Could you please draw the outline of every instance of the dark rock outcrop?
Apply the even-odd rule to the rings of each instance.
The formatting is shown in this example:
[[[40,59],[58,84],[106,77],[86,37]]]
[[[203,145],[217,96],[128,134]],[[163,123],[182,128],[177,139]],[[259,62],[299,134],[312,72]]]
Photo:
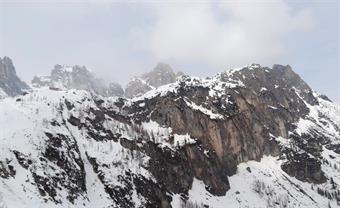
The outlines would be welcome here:
[[[321,162],[317,159],[309,156],[308,154],[304,153],[292,153],[289,157],[287,162],[286,162],[281,166],[282,170],[283,170],[293,177],[297,178],[299,180],[317,184],[326,182],[327,178],[326,178],[324,173],[321,169]]]
[[[235,175],[237,164],[250,160],[260,160],[264,154],[276,156],[281,154],[279,143],[272,139],[271,135],[289,138],[289,133],[296,128],[292,124],[308,114],[309,110],[304,102],[314,105],[318,104],[317,99],[313,96],[312,91],[289,66],[276,65],[271,69],[257,65],[253,65],[232,73],[220,74],[220,81],[240,80],[245,85],[234,88],[224,87],[221,97],[212,97],[208,95],[211,88],[204,87],[199,84],[192,86],[187,84],[190,80],[184,78],[183,83],[178,84],[177,93],[169,92],[166,96],[160,97],[156,96],[150,99],[144,99],[146,107],[139,115],[138,120],[144,120],[149,118],[163,126],[169,126],[176,134],[188,134],[192,137],[198,139],[204,148],[216,154],[218,163],[211,174],[204,175],[195,174],[195,177],[199,178],[211,185],[212,192],[220,188],[228,175]],[[291,167],[290,170],[287,165],[283,166],[285,171],[301,180],[316,181],[321,183],[325,181],[318,159],[314,161],[302,161],[299,165],[308,163],[305,173],[301,175],[296,175]],[[321,150],[321,145],[312,141],[319,141],[318,134],[310,135],[309,145],[303,147],[306,151],[310,151],[317,155]],[[188,102],[196,105],[206,107],[221,115],[224,119],[213,119],[208,115],[189,106]],[[135,108],[126,110],[138,115]],[[295,135],[301,140],[306,141],[308,138]],[[200,157],[196,156],[194,161],[190,161],[191,165]],[[197,162],[202,165],[208,160]],[[200,171],[206,171],[206,166]],[[214,167],[210,163],[209,167]],[[217,178],[212,179],[212,175]]]

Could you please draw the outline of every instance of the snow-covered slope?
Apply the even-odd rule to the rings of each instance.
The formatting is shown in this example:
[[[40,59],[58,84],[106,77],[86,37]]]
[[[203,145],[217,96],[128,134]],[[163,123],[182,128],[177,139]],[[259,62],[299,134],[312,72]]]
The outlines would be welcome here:
[[[321,186],[299,181],[294,178],[292,178],[280,169],[281,161],[274,157],[264,157],[260,162],[252,161],[239,164],[238,169],[236,174],[230,177],[230,181],[231,189],[227,192],[225,196],[218,197],[213,195],[206,191],[204,183],[196,179],[194,181],[191,189],[189,192],[190,203],[201,206],[208,205],[211,207],[228,207],[252,207],[256,208],[269,207],[285,207],[289,208],[300,207],[312,207],[318,208],[331,206],[332,207],[338,207],[335,201],[330,200],[326,197],[321,196],[316,192],[319,187],[324,190],[333,190],[330,186],[321,185]],[[179,195],[175,195],[173,203],[172,203],[174,207],[180,207],[186,203],[181,200]],[[337,173],[333,173],[333,176],[337,176]]]
[[[114,186],[120,183],[117,175],[126,169],[136,173],[143,173],[142,167],[139,167],[138,161],[131,160],[119,143],[112,141],[97,141],[89,136],[87,131],[76,128],[67,120],[72,116],[81,118],[80,122],[86,122],[84,114],[90,109],[96,106],[88,92],[82,91],[54,91],[42,88],[17,99],[8,98],[1,101],[0,107],[1,145],[1,194],[4,205],[8,207],[67,207],[71,206],[82,207],[110,207],[113,203],[93,168],[88,158],[96,158],[103,164],[123,162],[105,175]],[[116,121],[111,123],[108,128],[118,128],[121,124]],[[105,128],[103,131],[94,133],[106,137]],[[138,203],[138,196],[135,196],[134,202]],[[68,108],[67,104],[72,105],[72,109]],[[89,117],[94,116],[90,113]],[[45,186],[54,186],[49,188]]]
[[[289,67],[275,67],[271,69],[255,65],[250,66],[221,73],[211,78],[204,79],[187,76],[183,76],[175,82],[155,88],[140,96],[131,99],[102,97],[83,90],[68,90],[44,88],[37,88],[28,94],[13,98],[9,97],[0,100],[0,207],[196,207],[340,207],[340,107],[311,90]]]

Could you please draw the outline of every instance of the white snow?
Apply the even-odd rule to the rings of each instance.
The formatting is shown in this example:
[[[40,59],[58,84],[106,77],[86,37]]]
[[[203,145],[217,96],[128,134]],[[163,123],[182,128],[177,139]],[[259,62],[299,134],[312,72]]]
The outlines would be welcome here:
[[[229,76],[233,75],[235,72],[238,72],[247,67],[248,66],[243,66],[245,67],[241,67],[229,69],[224,72]]]
[[[174,134],[174,145],[176,146],[180,146],[180,147],[185,145],[188,144],[193,144],[197,141],[196,140],[191,138],[190,135],[187,134],[183,135]]]
[[[267,88],[263,87],[260,89],[260,92],[267,91]]]
[[[311,105],[306,102],[305,101],[305,105],[309,108],[309,114],[306,118],[302,118],[298,121],[297,126],[296,132],[301,135],[303,133],[307,133],[311,129],[317,130],[333,139],[333,141],[340,141],[340,133],[335,129],[340,127],[340,107],[338,104],[334,103],[318,98],[319,105]],[[303,100],[303,98],[299,94],[298,90],[295,90],[298,96]]]
[[[2,99],[8,96],[0,87],[0,99]]]
[[[116,180],[118,175],[123,173],[127,170],[153,180],[148,171],[143,168],[148,161],[148,157],[141,155],[139,160],[131,158],[130,153],[124,152],[120,144],[112,141],[104,142],[97,142],[88,136],[87,132],[66,122],[66,125],[56,126],[51,126],[50,122],[54,120],[60,124],[71,115],[81,117],[82,112],[88,111],[89,107],[95,108],[95,104],[88,92],[79,90],[57,91],[53,91],[46,88],[34,89],[32,93],[24,96],[20,96],[21,100],[17,102],[15,98],[6,98],[0,101],[0,161],[11,160],[10,164],[17,171],[15,177],[6,179],[0,177],[0,192],[1,198],[0,202],[5,206],[18,208],[35,207],[47,208],[52,207],[108,207],[112,205],[112,199],[110,199],[98,177],[98,175],[93,172],[93,168],[87,159],[86,153],[91,157],[97,158],[97,160],[108,165],[109,168],[112,164],[122,164],[114,168],[103,169],[109,184],[121,184]],[[49,200],[45,203],[34,182],[31,172],[32,171],[41,176],[52,177],[64,171],[52,162],[48,162],[43,166],[39,161],[40,155],[45,145],[46,137],[44,132],[48,132],[52,134],[62,134],[68,137],[76,140],[80,151],[80,155],[74,152],[76,158],[81,157],[84,163],[84,167],[86,172],[86,187],[87,191],[84,196],[79,196],[73,205],[66,198],[68,194],[66,189],[56,189],[57,193],[56,199],[61,201],[63,204],[56,204]],[[17,150],[26,155],[33,161],[34,166],[33,170],[23,168],[17,161],[12,150]],[[64,104],[65,98],[76,106],[72,110],[68,110]],[[117,122],[109,128],[125,131],[124,126]],[[137,205],[143,202],[144,198],[135,193],[133,196]],[[103,131],[98,134],[104,135]],[[67,151],[61,148],[60,151]]]
[[[167,93],[172,92],[176,92],[176,91],[178,87],[175,83],[171,83],[171,84],[164,85],[157,88],[153,90],[151,90],[140,96],[135,97],[130,100],[133,101],[137,101],[146,99],[150,99],[154,97],[161,96],[165,96]]]
[[[175,93],[181,86],[181,84],[185,84],[186,87],[204,87],[209,88],[209,95],[212,97],[217,96],[221,96],[227,88],[231,88],[244,87],[244,84],[239,80],[232,79],[231,77],[223,77],[228,80],[222,80],[222,75],[221,73],[209,78],[201,78],[192,76],[190,77],[182,76],[178,78],[176,82],[161,86],[157,88],[151,90],[140,96],[135,97],[130,100],[133,102],[146,99],[150,99],[154,97],[167,95],[169,93]],[[224,72],[227,74],[229,72]]]
[[[267,106],[270,108],[275,110],[279,109],[277,107],[270,105]]]
[[[142,123],[143,128],[150,134],[148,135],[152,135],[152,134],[157,137],[160,136],[160,138],[166,140],[171,133],[172,131],[173,130],[169,127],[161,127],[157,122],[150,120],[150,121]]]
[[[198,179],[194,179],[193,185],[189,193],[189,201],[199,205],[203,204],[208,205],[213,208],[221,208],[225,207],[232,208],[249,207],[253,208],[276,207],[276,208],[283,207],[291,208],[300,207],[309,207],[314,208],[327,207],[329,200],[321,196],[316,192],[316,188],[312,191],[310,183],[302,182],[288,176],[288,175],[280,169],[281,161],[274,157],[267,156],[262,158],[261,162],[251,161],[239,164],[238,166],[237,173],[229,178],[230,185],[231,189],[227,191],[226,195],[221,197],[215,196],[206,191],[204,183]],[[175,195],[172,205],[175,208],[180,208],[183,200],[179,195]],[[334,200],[330,202],[332,207],[336,207],[336,203]],[[300,191],[300,187],[307,192],[305,194]],[[251,172],[246,169],[249,167]],[[312,197],[315,201],[311,200]]]
[[[174,150],[178,147],[181,147],[187,144],[192,144],[196,142],[195,138],[191,138],[189,134],[179,135],[181,134],[174,134],[172,133],[172,129],[169,127],[162,127],[156,122],[151,120],[148,122],[143,122],[142,125],[142,129],[146,130],[150,137],[151,138],[155,139],[155,141],[154,142],[158,144],[162,147],[167,147],[173,150]],[[173,136],[173,142],[170,141],[171,136]]]
[[[204,107],[196,104],[188,99],[185,99],[186,104],[191,108],[195,110],[199,111],[204,114],[209,116],[212,119],[224,119],[224,116],[220,114],[216,113],[215,113],[211,110]]]

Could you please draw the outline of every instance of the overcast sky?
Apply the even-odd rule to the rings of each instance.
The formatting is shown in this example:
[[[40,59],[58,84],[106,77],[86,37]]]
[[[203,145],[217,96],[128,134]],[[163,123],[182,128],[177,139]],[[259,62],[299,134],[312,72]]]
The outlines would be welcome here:
[[[169,63],[175,70],[180,70],[186,73],[201,76],[210,76],[229,68],[242,66],[252,63],[258,63],[265,66],[271,66],[275,63],[291,65],[296,72],[316,90],[327,95],[334,100],[340,103],[340,1],[211,1],[192,1],[185,3],[174,3],[170,1],[141,1],[129,3],[105,0],[89,1],[42,1],[32,1],[0,0],[0,56],[9,56],[13,61],[20,77],[29,82],[35,74],[47,75],[55,64],[84,65],[101,77],[125,84],[131,76],[150,70],[159,62]]]

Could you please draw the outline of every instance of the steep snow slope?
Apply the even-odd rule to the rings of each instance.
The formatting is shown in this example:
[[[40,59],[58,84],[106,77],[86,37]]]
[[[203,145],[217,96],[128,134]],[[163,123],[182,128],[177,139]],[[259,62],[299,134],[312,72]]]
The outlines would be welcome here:
[[[110,140],[98,141],[98,137],[108,137],[107,129],[111,132],[123,134],[124,138],[134,140],[138,134],[125,124],[109,118],[103,125],[102,131],[92,130],[88,127],[81,129],[71,124],[70,118],[79,118],[79,122],[85,122],[90,117],[95,118],[94,113],[89,113],[90,109],[98,109],[91,95],[85,91],[70,90],[66,91],[56,91],[42,88],[36,89],[31,93],[15,99],[7,98],[0,102],[0,124],[2,128],[0,133],[1,143],[0,147],[1,151],[1,187],[0,191],[4,207],[65,207],[69,206],[84,207],[109,207],[114,206],[114,202],[105,190],[104,183],[114,186],[125,185],[123,181],[119,178],[125,171],[140,175],[150,180],[154,180],[150,173],[143,167],[148,161],[148,157],[138,152],[138,158],[131,158],[130,151],[122,146],[119,142]],[[160,140],[162,128],[155,123],[150,125],[146,123],[142,126],[157,137],[159,142],[170,147],[172,146]],[[127,195],[135,206],[142,205],[144,198],[133,190],[131,196]],[[98,168],[102,172],[103,182],[94,171],[93,159],[97,160],[100,164]],[[176,143],[181,143],[184,138],[178,138]],[[45,188],[51,184],[57,189]],[[79,184],[77,180],[83,180],[84,184]],[[71,163],[65,166],[59,163]],[[166,130],[167,137],[171,131]],[[56,137],[62,137],[61,141]]]
[[[33,207],[37,206],[50,207],[58,206],[52,201],[68,202],[65,190],[61,189],[59,193],[55,195],[53,201],[48,200],[44,203],[44,197],[40,196],[38,187],[31,182],[35,181],[39,181],[38,176],[56,177],[65,171],[52,161],[39,161],[48,142],[45,133],[67,135],[71,136],[71,132],[64,126],[51,126],[50,121],[62,122],[65,111],[58,111],[60,99],[64,96],[71,98],[75,101],[78,99],[83,98],[86,94],[80,91],[77,94],[53,91],[43,89],[22,97],[17,100],[9,98],[2,101],[0,108],[1,116],[0,124],[2,128],[0,136],[1,138],[1,155],[15,172],[15,178],[10,177],[2,182],[3,202],[9,207]],[[19,163],[14,154],[14,151],[20,152],[22,156],[22,160],[34,165],[34,167],[27,169]],[[80,198],[79,204],[86,202],[85,196]],[[79,157],[78,152],[73,156]],[[35,179],[32,175],[36,173]],[[61,148],[61,152],[66,151]],[[5,167],[6,163],[1,165]],[[73,160],[73,158],[68,159]]]

